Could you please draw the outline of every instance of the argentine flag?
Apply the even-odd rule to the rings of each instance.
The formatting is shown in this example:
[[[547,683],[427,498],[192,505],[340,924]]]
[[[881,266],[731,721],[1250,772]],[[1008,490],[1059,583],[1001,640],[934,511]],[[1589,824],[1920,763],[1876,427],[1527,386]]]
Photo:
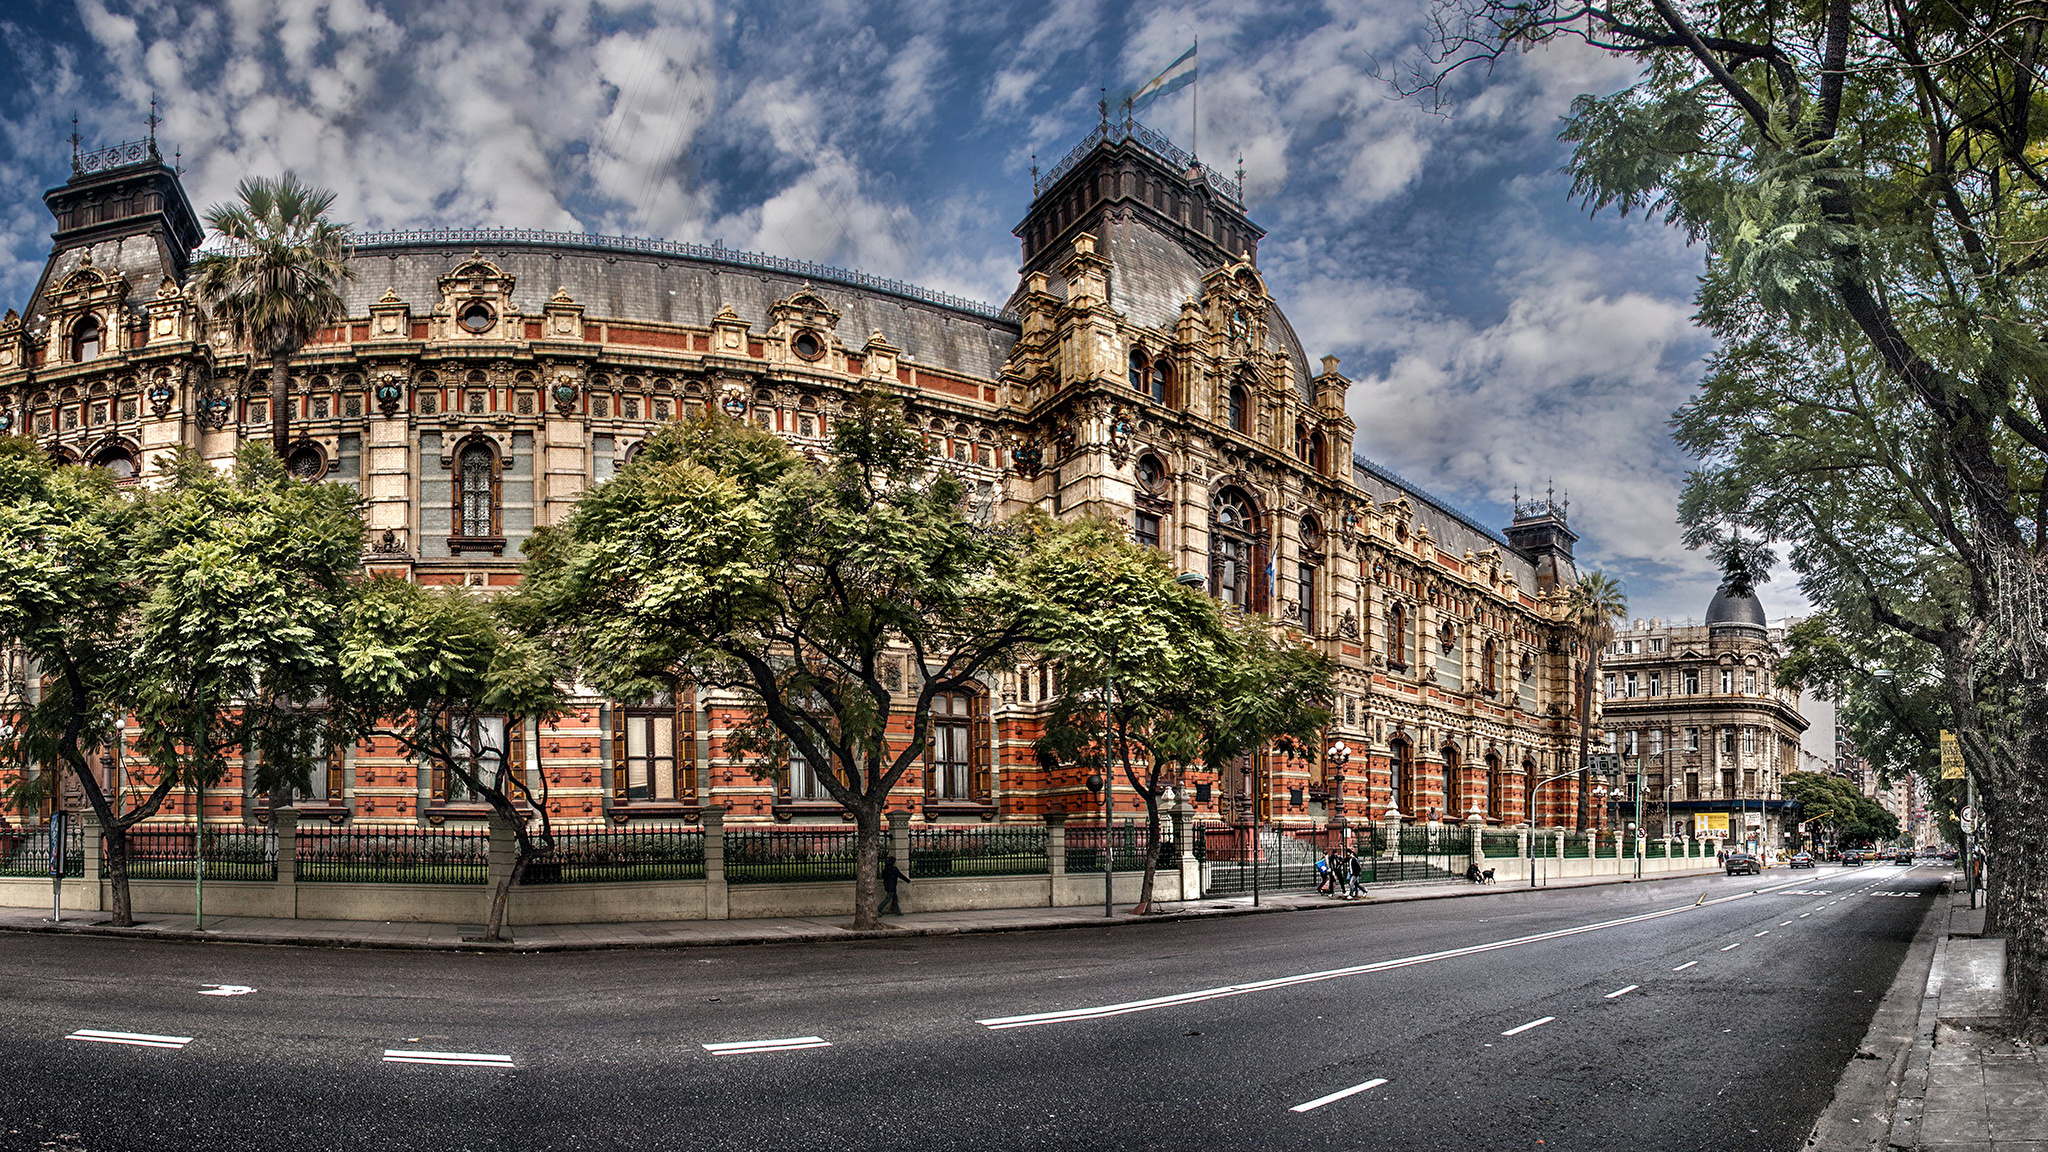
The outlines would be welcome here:
[[[1123,103],[1132,115],[1142,112],[1159,99],[1178,91],[1194,82],[1197,74],[1197,49],[1193,46],[1147,83],[1128,95]]]

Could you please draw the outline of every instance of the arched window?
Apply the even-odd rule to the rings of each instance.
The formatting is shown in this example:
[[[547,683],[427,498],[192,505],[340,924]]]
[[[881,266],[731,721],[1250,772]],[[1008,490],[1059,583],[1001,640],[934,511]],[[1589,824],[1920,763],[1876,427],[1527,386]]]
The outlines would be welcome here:
[[[85,362],[98,358],[102,349],[102,328],[97,318],[89,315],[79,320],[73,327],[71,341],[72,361]]]
[[[1308,463],[1312,470],[1320,475],[1328,473],[1327,442],[1322,431],[1315,431],[1309,436]]]
[[[1442,788],[1444,815],[1447,820],[1455,820],[1461,818],[1464,806],[1459,753],[1455,747],[1447,745],[1442,750]]]
[[[1386,616],[1385,654],[1389,669],[1404,672],[1409,666],[1409,633],[1408,616],[1404,605],[1396,603],[1389,607]]]
[[[1134,348],[1129,354],[1128,369],[1128,382],[1133,391],[1146,392],[1149,375],[1149,366],[1143,351]]]
[[[1168,360],[1163,356],[1153,361],[1150,380],[1150,393],[1153,400],[1163,405],[1173,403],[1172,395],[1173,389],[1172,367]]]
[[[1310,458],[1310,433],[1306,423],[1298,421],[1295,428],[1294,448],[1298,459],[1306,463]]]
[[[1251,423],[1250,410],[1251,406],[1249,392],[1241,385],[1232,385],[1228,398],[1228,423],[1232,431],[1249,434]]]
[[[1212,510],[1210,553],[1210,594],[1241,610],[1258,611],[1261,599],[1257,541],[1258,528],[1249,496],[1236,489],[1225,489],[1217,494]]]
[[[1483,641],[1481,659],[1481,684],[1483,693],[1490,698],[1498,694],[1497,674],[1497,646],[1493,637]]]
[[[1489,753],[1486,758],[1487,786],[1487,814],[1496,822],[1505,822],[1505,788],[1504,771],[1498,754]]]
[[[139,473],[139,469],[133,456],[125,448],[115,447],[99,453],[92,461],[93,465],[106,471],[118,481],[133,480]]]
[[[487,440],[479,438],[466,441],[458,449],[455,460],[454,493],[454,531],[449,544],[456,551],[489,549],[494,554],[502,550],[499,490],[499,461],[495,446]]]
[[[1390,742],[1390,768],[1393,778],[1390,783],[1395,800],[1395,806],[1405,815],[1412,817],[1418,814],[1418,804],[1412,747],[1405,739],[1397,738]]]

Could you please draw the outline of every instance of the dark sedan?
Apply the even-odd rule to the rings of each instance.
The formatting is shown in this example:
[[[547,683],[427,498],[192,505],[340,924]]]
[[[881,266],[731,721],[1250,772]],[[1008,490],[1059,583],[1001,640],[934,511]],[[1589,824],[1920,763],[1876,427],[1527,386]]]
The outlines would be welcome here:
[[[1754,855],[1738,853],[1729,855],[1725,862],[1725,870],[1727,875],[1731,876],[1747,874],[1752,875],[1760,874],[1762,867],[1760,860]]]

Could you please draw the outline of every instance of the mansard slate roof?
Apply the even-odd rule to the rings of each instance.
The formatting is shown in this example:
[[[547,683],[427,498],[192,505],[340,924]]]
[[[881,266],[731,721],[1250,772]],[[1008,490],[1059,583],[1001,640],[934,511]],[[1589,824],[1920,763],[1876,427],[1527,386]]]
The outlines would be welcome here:
[[[1383,466],[1362,456],[1354,458],[1353,481],[1377,502],[1383,503],[1406,498],[1414,509],[1418,521],[1426,526],[1439,547],[1448,552],[1460,555],[1465,551],[1482,552],[1491,546],[1500,548],[1502,567],[1512,573],[1523,590],[1534,592],[1537,587],[1537,566],[1494,530]]]
[[[508,240],[476,244],[473,234],[442,240],[428,233],[400,240],[368,235],[357,246],[353,262],[358,279],[343,288],[349,315],[363,317],[388,286],[420,316],[440,304],[439,282],[475,251],[514,278],[513,302],[524,313],[536,316],[558,288],[563,289],[594,318],[638,320],[706,328],[722,306],[728,304],[757,331],[766,328],[771,306],[806,287],[843,315],[836,331],[840,342],[858,349],[877,330],[913,363],[985,380],[995,379],[1019,331],[1015,321],[913,296],[743,263],[671,253],[621,250],[592,239],[588,246],[562,241]]]

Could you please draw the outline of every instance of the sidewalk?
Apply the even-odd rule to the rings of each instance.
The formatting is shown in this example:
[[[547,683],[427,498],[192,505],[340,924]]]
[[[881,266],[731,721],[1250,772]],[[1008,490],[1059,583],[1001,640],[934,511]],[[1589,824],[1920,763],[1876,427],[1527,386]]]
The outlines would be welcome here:
[[[2048,1152],[2048,1064],[2037,1049],[2004,1039],[2004,940],[1982,938],[1984,911],[1970,908],[1967,891],[1947,895],[1948,906],[1933,913],[1945,918],[1919,1013],[1919,1028],[1901,1085],[1889,1137],[1889,1148],[1940,1152]]]
[[[105,913],[81,913],[79,919],[52,924],[45,914],[30,909],[0,909],[0,931],[250,944],[488,952],[541,952],[805,942],[1116,926],[1438,899],[1498,897],[1533,891],[1527,886],[1460,883],[1389,886],[1372,890],[1366,900],[1344,901],[1309,893],[1265,893],[1256,907],[1249,895],[1167,904],[1164,912],[1148,916],[1131,915],[1127,904],[1113,917],[1104,917],[1100,905],[920,913],[886,917],[884,929],[857,932],[838,917],[518,926],[511,943],[489,944],[465,940],[482,932],[479,925],[213,917],[204,932],[193,931],[190,915],[145,914],[130,928],[107,927]],[[1718,874],[1717,868],[1688,872],[1662,873],[1639,880],[1615,876],[1578,877],[1547,882],[1544,890],[1686,879]]]

